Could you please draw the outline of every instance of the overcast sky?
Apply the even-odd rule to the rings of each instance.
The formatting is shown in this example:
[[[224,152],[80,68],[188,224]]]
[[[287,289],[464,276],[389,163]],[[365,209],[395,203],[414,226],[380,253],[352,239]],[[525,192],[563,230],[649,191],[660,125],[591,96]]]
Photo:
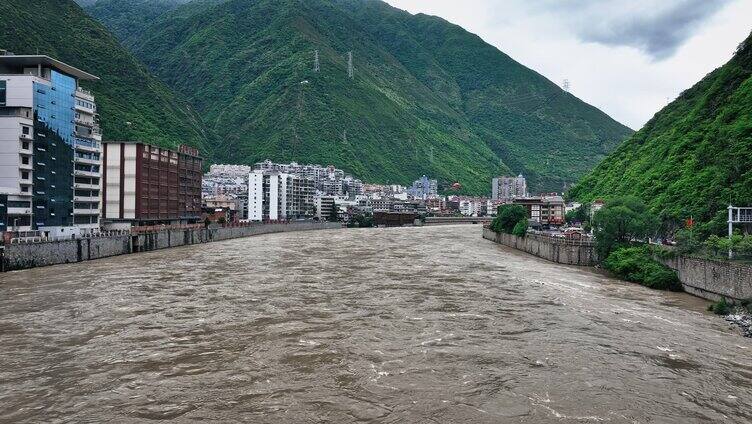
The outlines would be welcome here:
[[[413,13],[419,12],[442,17],[478,35],[515,59],[561,85],[565,78],[569,80],[573,94],[603,110],[617,120],[637,130],[658,111],[681,92],[730,59],[737,46],[747,37],[752,29],[752,0],[385,0],[390,4]]]

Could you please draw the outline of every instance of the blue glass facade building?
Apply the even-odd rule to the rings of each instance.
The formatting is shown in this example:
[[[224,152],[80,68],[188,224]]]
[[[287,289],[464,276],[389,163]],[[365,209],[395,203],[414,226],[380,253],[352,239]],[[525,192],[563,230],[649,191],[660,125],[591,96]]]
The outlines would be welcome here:
[[[52,69],[50,77],[50,86],[34,82],[34,120],[35,142],[34,161],[33,224],[35,228],[55,226],[73,226],[73,184],[75,125],[75,102],[76,80]]]

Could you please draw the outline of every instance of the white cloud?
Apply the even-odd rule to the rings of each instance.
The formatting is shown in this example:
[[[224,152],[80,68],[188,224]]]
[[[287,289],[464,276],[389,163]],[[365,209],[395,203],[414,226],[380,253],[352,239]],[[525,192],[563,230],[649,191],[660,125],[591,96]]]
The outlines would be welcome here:
[[[573,94],[594,105],[626,125],[638,129],[661,108],[712,70],[729,60],[738,44],[746,38],[752,29],[748,17],[752,15],[752,0],[539,0],[535,2],[523,0],[496,1],[492,0],[387,0],[391,5],[416,13],[420,12],[440,16],[478,35],[523,64],[541,73],[556,83],[561,83],[565,78],[571,81]]]

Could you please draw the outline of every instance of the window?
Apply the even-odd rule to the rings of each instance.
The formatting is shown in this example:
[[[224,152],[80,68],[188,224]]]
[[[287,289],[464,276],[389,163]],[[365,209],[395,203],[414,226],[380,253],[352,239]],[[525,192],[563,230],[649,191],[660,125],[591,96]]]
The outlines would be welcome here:
[[[27,135],[31,134],[30,133],[30,127],[24,126],[22,126],[22,134]]]
[[[4,81],[0,81],[0,106],[5,106],[6,104],[6,86],[7,82],[3,80]]]
[[[21,192],[26,193],[30,192],[29,191],[29,187],[27,186],[22,186],[21,188]]]
[[[28,165],[30,161],[29,162],[29,158],[28,156],[24,156],[23,158],[22,156],[22,164],[27,165]]]
[[[27,180],[29,179],[29,175],[28,171],[23,171],[21,174],[22,179]]]
[[[22,143],[22,149],[25,150],[29,150],[30,144],[29,146],[29,142],[25,141],[23,142]]]

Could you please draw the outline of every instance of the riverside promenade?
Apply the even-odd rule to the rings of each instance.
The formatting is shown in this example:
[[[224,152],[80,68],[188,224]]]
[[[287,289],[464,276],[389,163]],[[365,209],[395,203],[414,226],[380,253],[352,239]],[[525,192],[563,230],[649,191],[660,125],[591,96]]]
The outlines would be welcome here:
[[[272,233],[334,229],[342,228],[341,224],[325,222],[305,222],[262,224],[255,224],[215,228],[190,228],[154,230],[145,232],[68,240],[26,243],[17,243],[7,244],[0,251],[0,272],[19,270],[61,264],[81,262],[115,256],[232,239]]]

